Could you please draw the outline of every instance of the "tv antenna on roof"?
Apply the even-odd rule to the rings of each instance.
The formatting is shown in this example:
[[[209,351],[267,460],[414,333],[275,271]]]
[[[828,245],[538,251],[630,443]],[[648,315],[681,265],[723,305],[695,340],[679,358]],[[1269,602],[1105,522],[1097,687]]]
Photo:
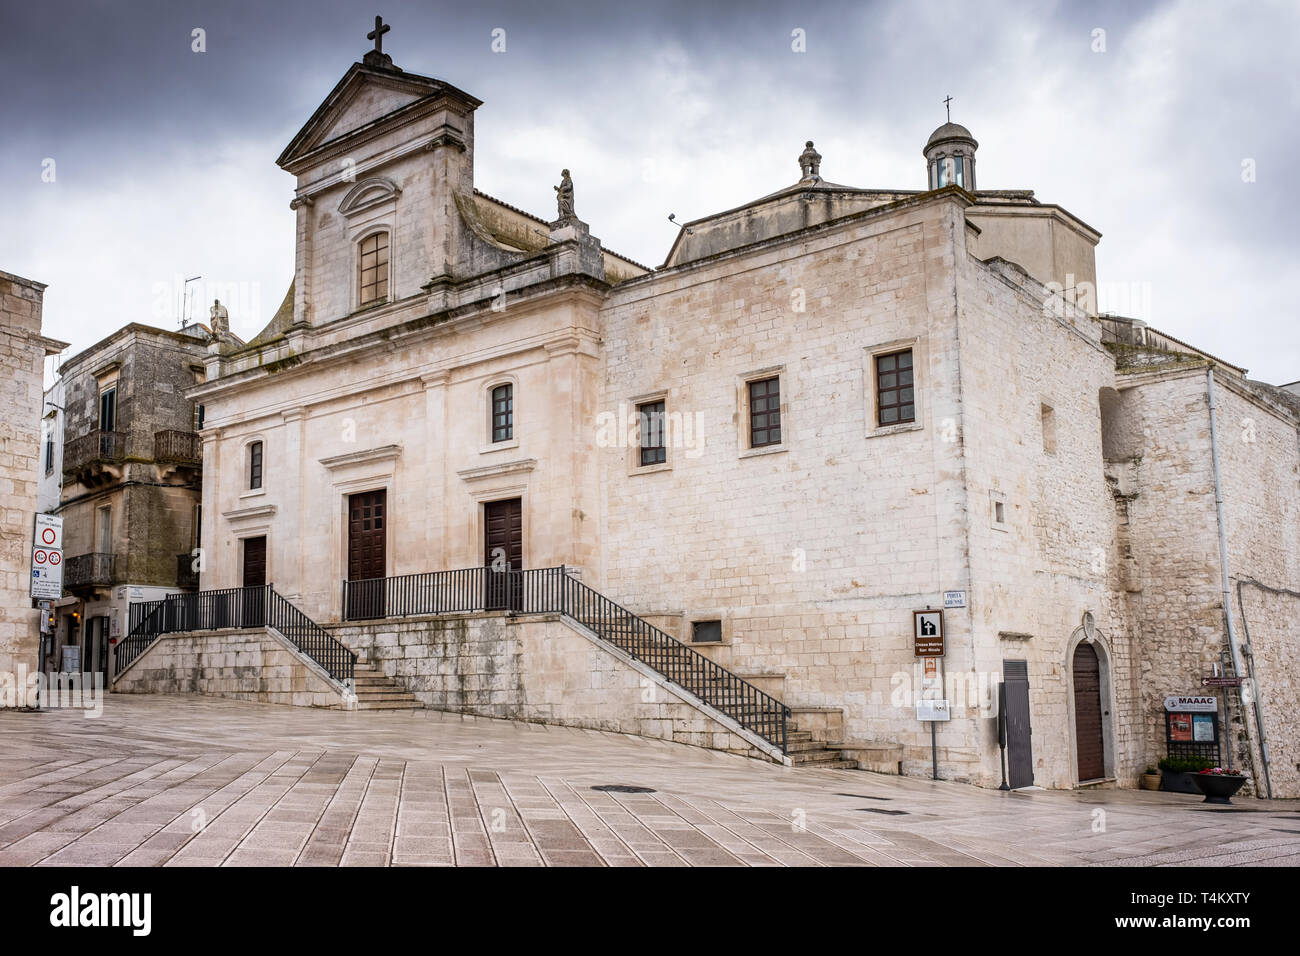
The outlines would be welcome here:
[[[183,296],[182,313],[179,319],[179,324],[182,329],[187,327],[190,323],[190,309],[191,299],[188,288],[190,284],[202,278],[200,275],[185,280],[183,286]]]

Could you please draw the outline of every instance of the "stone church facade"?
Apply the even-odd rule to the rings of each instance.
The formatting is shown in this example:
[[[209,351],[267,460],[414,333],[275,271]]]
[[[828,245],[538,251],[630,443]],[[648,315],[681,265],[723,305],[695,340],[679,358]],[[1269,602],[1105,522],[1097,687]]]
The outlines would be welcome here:
[[[903,773],[930,772],[930,730],[913,708],[921,693],[952,699],[952,719],[937,728],[941,775],[996,787],[1002,775],[996,687],[1010,674],[1025,699],[1012,784],[1063,787],[1110,779],[1129,787],[1164,751],[1163,697],[1203,692],[1199,682],[1227,649],[1218,527],[1225,516],[1234,633],[1256,642],[1236,672],[1259,679],[1260,697],[1244,701],[1230,689],[1225,747],[1262,782],[1261,727],[1270,750],[1274,793],[1300,795],[1294,732],[1280,718],[1296,706],[1300,401],[1135,321],[1096,315],[1094,248],[1101,235],[1078,217],[1027,192],[977,189],[974,137],[948,122],[927,141],[917,190],[864,189],[827,182],[812,142],[799,157],[799,180],[761,199],[684,225],[663,266],[652,270],[606,249],[577,214],[567,170],[553,221],[533,216],[474,189],[474,96],[370,53],[347,73],[277,160],[296,179],[296,268],[290,296],[265,330],[248,344],[212,345],[194,400],[203,405],[203,590],[269,584],[318,622],[341,621],[344,582],[490,564],[502,555],[516,568],[558,567],[805,713],[833,714],[836,736],[898,746]],[[913,653],[913,611],[945,606],[945,592],[962,592],[945,613],[945,654],[935,675]],[[1211,461],[1207,387],[1219,397],[1218,466]],[[1229,441],[1245,418],[1251,420],[1251,442]]]

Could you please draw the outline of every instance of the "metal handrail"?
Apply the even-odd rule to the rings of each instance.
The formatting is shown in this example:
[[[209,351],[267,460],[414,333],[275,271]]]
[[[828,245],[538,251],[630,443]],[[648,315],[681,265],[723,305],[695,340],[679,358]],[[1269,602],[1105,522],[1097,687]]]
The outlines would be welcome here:
[[[130,604],[130,629],[128,635],[114,646],[115,672],[119,674],[162,634],[233,628],[268,627],[274,629],[324,669],[332,679],[344,683],[354,679],[357,655],[281,596],[269,584],[264,586],[212,590],[168,595],[162,600]]]
[[[343,621],[360,621],[394,617],[501,610],[523,613],[560,613],[593,631],[599,638],[615,646],[787,753],[789,707],[568,574],[564,566],[553,568],[515,570],[480,567],[343,582]]]

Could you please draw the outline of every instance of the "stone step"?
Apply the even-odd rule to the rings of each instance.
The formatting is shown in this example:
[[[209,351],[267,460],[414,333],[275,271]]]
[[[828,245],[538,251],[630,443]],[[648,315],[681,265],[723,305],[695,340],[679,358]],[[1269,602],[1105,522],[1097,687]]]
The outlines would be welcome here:
[[[843,760],[835,760],[811,763],[801,763],[795,760],[795,765],[805,769],[828,769],[859,770],[858,766],[856,762]]]
[[[359,692],[355,695],[359,701],[395,701],[418,702],[412,694],[395,689],[388,689],[379,691]]]
[[[787,734],[787,752],[792,754],[796,752],[811,752],[820,750],[835,749],[828,747],[825,741],[808,738],[804,739],[792,740]],[[840,752],[835,750],[837,754]]]
[[[420,710],[425,708],[417,701],[380,701],[358,700],[356,710]]]
[[[820,764],[833,762],[838,763],[843,763],[856,769],[856,762],[844,760],[839,751],[824,748],[790,752],[789,755],[793,763],[797,765]]]

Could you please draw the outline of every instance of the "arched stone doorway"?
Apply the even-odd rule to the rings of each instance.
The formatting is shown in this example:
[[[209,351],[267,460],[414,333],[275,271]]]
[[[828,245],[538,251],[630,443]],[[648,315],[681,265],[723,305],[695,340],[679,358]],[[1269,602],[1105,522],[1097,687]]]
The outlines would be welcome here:
[[[1067,646],[1066,664],[1069,680],[1070,742],[1078,784],[1114,777],[1116,764],[1112,714],[1113,710],[1113,695],[1111,675],[1111,653],[1104,635],[1097,629],[1091,613],[1085,613],[1081,626],[1075,629]]]

